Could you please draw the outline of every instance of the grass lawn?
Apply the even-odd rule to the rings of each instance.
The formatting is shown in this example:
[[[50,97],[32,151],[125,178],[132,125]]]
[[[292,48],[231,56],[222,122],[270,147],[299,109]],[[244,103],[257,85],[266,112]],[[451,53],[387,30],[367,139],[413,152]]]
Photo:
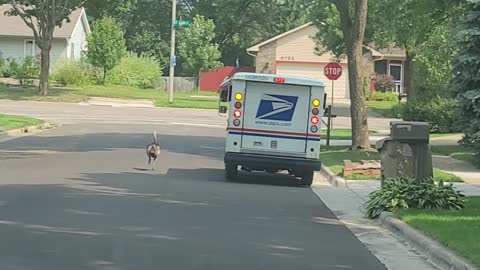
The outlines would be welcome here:
[[[391,118],[395,118],[394,111],[394,107],[399,103],[396,101],[366,101],[366,105],[368,109],[373,110],[373,111],[378,113],[384,117]]]
[[[126,99],[143,99],[155,101],[155,106],[180,107],[218,109],[218,99],[206,98],[202,98],[202,96],[216,96],[218,93],[206,92],[178,92],[174,94],[174,104],[169,104],[167,100],[167,92],[153,89],[142,89],[131,87],[115,85],[109,85],[101,86],[97,85],[87,86],[80,88],[64,88],[52,87],[49,91],[49,95],[45,97],[37,95],[37,89],[33,87],[9,87],[0,84],[0,99],[39,101],[66,102],[79,102],[88,100],[89,97],[100,97]]]
[[[359,150],[349,151],[347,146],[321,146],[321,155],[320,159],[325,166],[329,167],[332,172],[341,176],[342,176],[343,160],[351,160],[355,162],[363,160],[380,160],[380,155],[376,150],[368,151],[363,151]],[[445,182],[463,182],[460,178],[452,174],[443,171],[438,169],[434,169],[434,179],[437,181],[443,180]],[[370,176],[358,175],[347,176],[346,179],[355,180],[370,180],[373,178]]]
[[[480,197],[470,197],[467,201],[465,209],[457,211],[439,210],[430,210],[408,209],[399,210],[395,214],[403,220],[414,227],[422,231],[431,237],[437,240],[446,246],[469,259],[478,267],[480,267]]]
[[[331,132],[331,139],[348,140],[350,140],[352,136],[352,132],[351,129],[332,129]],[[327,129],[325,128],[324,127],[321,131],[321,133],[322,137],[326,139],[327,133]],[[372,135],[375,134],[379,133],[376,131],[374,131],[372,130],[368,132]]]
[[[474,158],[474,154],[473,150],[465,147],[461,145],[447,145],[445,146],[432,146],[432,153],[435,154],[440,155],[449,156],[456,159],[468,162],[478,167],[478,163]]]
[[[25,127],[29,126],[40,125],[40,124],[45,123],[41,120],[29,117],[22,116],[8,115],[0,114],[0,131],[6,131],[12,129],[16,129]]]

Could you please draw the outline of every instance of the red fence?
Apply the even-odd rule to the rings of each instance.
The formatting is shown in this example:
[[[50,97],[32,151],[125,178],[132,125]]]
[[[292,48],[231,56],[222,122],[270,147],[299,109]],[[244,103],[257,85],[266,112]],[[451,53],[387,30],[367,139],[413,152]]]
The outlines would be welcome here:
[[[242,68],[238,69],[232,66],[226,66],[213,71],[205,72],[201,73],[199,81],[199,91],[210,91],[215,92],[219,90],[220,85],[225,79],[225,78],[233,76],[237,72],[252,72],[254,68]]]

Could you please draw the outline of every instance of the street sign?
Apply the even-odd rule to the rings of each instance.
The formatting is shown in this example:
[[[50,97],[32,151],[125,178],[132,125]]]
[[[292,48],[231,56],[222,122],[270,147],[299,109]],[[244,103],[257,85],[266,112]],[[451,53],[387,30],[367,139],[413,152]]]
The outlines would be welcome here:
[[[190,25],[190,21],[188,20],[175,20],[174,23],[175,26],[186,26]]]
[[[324,69],[324,75],[330,80],[335,81],[333,80],[338,80],[342,75],[343,71],[341,66],[339,63],[335,62],[330,62],[332,63],[327,64]]]
[[[176,55],[174,55],[171,60],[171,64],[174,66],[176,66],[177,61],[176,60]]]

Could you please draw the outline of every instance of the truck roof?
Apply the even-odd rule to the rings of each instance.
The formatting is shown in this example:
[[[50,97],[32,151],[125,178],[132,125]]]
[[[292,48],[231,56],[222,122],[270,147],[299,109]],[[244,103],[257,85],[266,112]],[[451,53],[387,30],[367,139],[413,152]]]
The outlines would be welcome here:
[[[250,73],[244,72],[240,72],[233,75],[234,76],[228,80],[221,84],[222,85],[226,83],[231,80],[244,80],[248,81],[267,82],[275,82],[275,78],[283,78],[285,84],[301,85],[310,86],[317,86],[324,87],[324,83],[320,80],[316,79],[293,76],[274,74]]]

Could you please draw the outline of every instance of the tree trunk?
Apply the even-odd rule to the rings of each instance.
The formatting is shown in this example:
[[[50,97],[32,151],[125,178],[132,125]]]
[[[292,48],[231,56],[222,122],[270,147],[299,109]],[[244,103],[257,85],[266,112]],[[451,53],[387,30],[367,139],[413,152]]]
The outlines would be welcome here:
[[[407,102],[412,102],[417,97],[415,81],[415,74],[416,76],[415,69],[415,55],[408,51],[407,49],[406,53],[405,70],[405,84],[407,96]]]
[[[354,1],[342,0],[335,0],[335,4],[340,16],[340,22],[343,35],[347,50],[347,54],[349,71],[349,85],[351,104],[352,145],[352,149],[366,149],[370,148],[368,128],[367,113],[365,105],[365,95],[363,90],[362,77],[362,53],[364,37],[367,19],[367,14],[368,0],[358,0]],[[351,8],[353,4],[355,9]]]
[[[107,68],[104,68],[103,71],[103,79],[102,83],[104,86],[106,82]]]
[[[352,144],[352,149],[366,149],[370,148],[368,128],[367,110],[365,106],[365,97],[363,89],[362,76],[363,75],[361,62],[362,52],[362,46],[357,44],[351,44],[355,48],[350,48],[347,52],[349,73],[349,88],[350,92],[351,108]]]
[[[39,94],[45,96],[48,94],[49,83],[50,63],[50,57],[51,41],[49,44],[45,44],[42,46],[41,53],[41,66],[40,75],[39,90]]]

